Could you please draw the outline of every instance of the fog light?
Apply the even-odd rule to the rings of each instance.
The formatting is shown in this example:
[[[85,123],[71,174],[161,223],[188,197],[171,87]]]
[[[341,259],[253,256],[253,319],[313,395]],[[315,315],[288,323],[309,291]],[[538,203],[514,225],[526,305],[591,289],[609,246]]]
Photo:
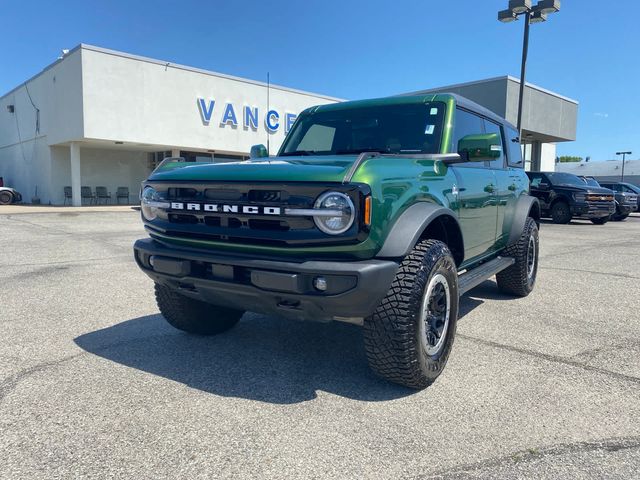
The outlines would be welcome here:
[[[316,289],[320,291],[326,291],[327,289],[327,280],[323,277],[315,277],[313,281],[313,284]]]

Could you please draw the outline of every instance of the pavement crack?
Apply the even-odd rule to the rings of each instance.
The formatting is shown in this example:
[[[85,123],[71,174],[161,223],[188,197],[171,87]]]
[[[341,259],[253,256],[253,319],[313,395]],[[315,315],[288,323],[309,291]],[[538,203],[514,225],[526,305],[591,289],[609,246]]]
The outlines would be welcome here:
[[[0,264],[0,268],[11,267],[37,267],[51,265],[67,265],[80,264],[88,262],[92,262],[112,260],[119,259],[131,259],[133,255],[125,254],[120,255],[93,258],[73,260],[69,260],[46,262],[31,263],[11,264]]]
[[[461,338],[487,346],[525,355],[530,356],[552,362],[579,368],[589,371],[602,374],[620,380],[634,383],[640,385],[640,378],[633,376],[620,373],[594,366],[588,365],[582,362],[569,358],[561,357],[536,351],[508,345],[496,342],[462,334],[456,335]]]
[[[591,250],[600,250],[603,248],[601,243],[595,243],[597,244],[586,245],[583,247],[575,247],[570,250],[541,255],[540,257],[541,263],[546,260],[551,258],[564,256],[572,254],[587,252]],[[607,242],[607,248],[615,247],[620,246],[636,246],[640,245],[640,242],[632,241],[628,241],[614,242]]]
[[[540,269],[547,270],[565,271],[574,272],[594,274],[607,276],[611,277],[615,277],[633,279],[640,279],[640,277],[629,274],[621,273],[604,272],[592,270],[580,269],[565,268],[557,267],[552,267],[540,266]]]
[[[580,453],[586,453],[595,451],[614,452],[640,448],[640,436],[610,438],[597,441],[586,441],[560,444],[545,448],[531,448],[500,457],[463,465],[456,466],[452,468],[424,476],[411,477],[418,479],[433,479],[450,480],[467,478],[470,474],[485,470],[492,470],[507,465],[514,465],[532,461],[546,457]]]
[[[56,367],[87,353],[83,351],[72,355],[66,356],[57,360],[49,362],[44,362],[24,369],[2,380],[0,384],[0,404],[4,399],[4,398],[16,388],[20,382],[34,374]]]

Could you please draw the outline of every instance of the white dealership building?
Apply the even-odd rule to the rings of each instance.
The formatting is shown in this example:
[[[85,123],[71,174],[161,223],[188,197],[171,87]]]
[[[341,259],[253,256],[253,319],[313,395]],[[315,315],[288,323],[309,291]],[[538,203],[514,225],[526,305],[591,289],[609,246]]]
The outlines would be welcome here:
[[[16,188],[28,203],[37,194],[42,203],[65,204],[64,187],[71,187],[72,197],[66,202],[81,205],[81,186],[88,186],[94,194],[96,186],[104,186],[112,195],[112,202],[119,187],[128,187],[132,202],[136,201],[140,183],[165,156],[181,156],[189,158],[212,158],[216,161],[242,160],[254,144],[268,144],[271,155],[277,151],[297,114],[309,106],[339,101],[335,98],[272,85],[212,72],[81,44],[36,75],[0,98],[0,173],[5,185]]]
[[[95,194],[98,187],[111,194],[111,203],[127,200],[116,196],[117,191],[129,190],[129,201],[136,202],[140,184],[164,157],[180,156],[190,159],[211,159],[216,162],[235,161],[247,158],[251,145],[266,144],[272,156],[276,153],[297,115],[308,106],[336,102],[340,99],[264,83],[87,45],[81,44],[22,84],[0,97],[0,173],[5,185],[17,189],[28,204],[35,196],[44,204],[80,204],[95,201],[84,193]],[[525,90],[523,133],[527,167],[536,170],[554,168],[555,142],[575,140],[578,102],[527,83]],[[515,123],[517,80],[507,76],[419,92],[449,91],[462,94]]]

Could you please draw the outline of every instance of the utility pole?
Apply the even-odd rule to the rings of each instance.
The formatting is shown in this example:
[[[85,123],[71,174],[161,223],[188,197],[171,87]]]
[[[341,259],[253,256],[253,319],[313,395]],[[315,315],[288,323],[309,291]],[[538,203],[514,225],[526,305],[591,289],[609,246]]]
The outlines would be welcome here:
[[[622,163],[621,182],[624,182],[624,174],[626,155],[630,155],[633,153],[630,151],[626,151],[624,152],[616,152],[616,155],[621,155],[623,156]]]

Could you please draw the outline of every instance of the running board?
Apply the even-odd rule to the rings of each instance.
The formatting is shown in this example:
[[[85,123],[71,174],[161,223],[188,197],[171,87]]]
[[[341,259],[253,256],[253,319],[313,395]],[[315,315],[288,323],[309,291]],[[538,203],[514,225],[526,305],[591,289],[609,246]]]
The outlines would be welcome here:
[[[462,295],[494,275],[514,264],[516,260],[512,257],[497,257],[497,258],[481,265],[469,271],[462,274],[458,277],[458,284],[459,294]]]

